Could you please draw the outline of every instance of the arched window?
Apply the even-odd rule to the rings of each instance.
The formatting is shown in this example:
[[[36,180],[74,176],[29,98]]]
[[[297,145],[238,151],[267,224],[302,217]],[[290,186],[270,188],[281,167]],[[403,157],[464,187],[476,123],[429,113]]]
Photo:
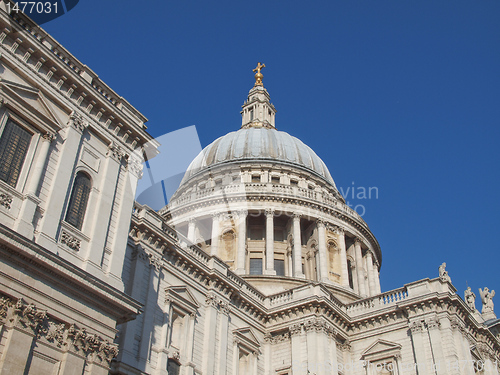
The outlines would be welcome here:
[[[21,169],[27,153],[31,138],[31,134],[18,125],[9,120],[6,125],[0,139],[0,179],[13,187],[15,187],[19,177]]]
[[[90,179],[86,173],[82,172],[78,172],[76,175],[66,216],[65,221],[78,229],[82,228],[83,221],[91,188],[91,184]]]

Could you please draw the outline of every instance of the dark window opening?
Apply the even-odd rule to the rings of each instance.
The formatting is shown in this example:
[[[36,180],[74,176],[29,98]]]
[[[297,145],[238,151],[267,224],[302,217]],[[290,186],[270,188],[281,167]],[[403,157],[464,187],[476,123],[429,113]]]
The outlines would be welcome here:
[[[262,267],[263,265],[262,258],[251,258],[250,261],[250,274],[253,275],[261,275],[262,273]]]
[[[28,149],[31,138],[31,134],[18,125],[8,120],[0,140],[0,179],[13,187],[16,186]]]
[[[280,259],[275,259],[274,262],[274,268],[276,272],[276,275],[281,276],[285,276],[285,261]]]
[[[66,216],[65,221],[78,229],[81,229],[83,222],[91,188],[90,178],[86,174],[82,172],[78,172],[75,178],[67,212]]]

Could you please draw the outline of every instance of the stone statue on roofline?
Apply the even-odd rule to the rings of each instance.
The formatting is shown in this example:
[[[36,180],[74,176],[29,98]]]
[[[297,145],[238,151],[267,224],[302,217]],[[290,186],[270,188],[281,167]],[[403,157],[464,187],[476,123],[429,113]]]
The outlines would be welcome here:
[[[474,292],[471,289],[471,287],[467,287],[467,288],[464,293],[464,299],[469,308],[470,308],[474,311],[476,310],[475,303],[476,296]]]
[[[447,271],[446,270],[446,264],[444,261],[439,267],[439,276],[443,282],[451,282],[451,278],[449,276]]]
[[[492,319],[496,319],[496,316],[494,312],[494,305],[493,300],[492,300],[495,295],[495,291],[493,290],[490,291],[486,286],[483,291],[480,287],[479,292],[481,297],[482,303],[482,309],[481,313],[484,319],[487,320]]]

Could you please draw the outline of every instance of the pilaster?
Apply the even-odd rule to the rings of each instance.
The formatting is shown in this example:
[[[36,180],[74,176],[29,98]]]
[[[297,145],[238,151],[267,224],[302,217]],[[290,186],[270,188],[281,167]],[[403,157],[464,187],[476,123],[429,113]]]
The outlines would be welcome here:
[[[326,238],[326,231],[325,222],[321,220],[317,220],[318,238],[319,263],[320,276],[318,279],[322,281],[328,281],[328,261],[327,257]]]
[[[306,278],[302,271],[302,251],[301,234],[300,221],[301,215],[297,213],[294,213],[293,218],[293,248],[292,253],[294,269],[294,277],[301,278]]]
[[[266,267],[265,274],[270,275],[276,275],[276,271],[274,269],[274,209],[266,209]]]

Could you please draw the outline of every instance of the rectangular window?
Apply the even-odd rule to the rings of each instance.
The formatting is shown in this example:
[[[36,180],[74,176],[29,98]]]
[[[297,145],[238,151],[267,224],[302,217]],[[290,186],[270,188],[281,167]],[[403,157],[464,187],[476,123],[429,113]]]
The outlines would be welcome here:
[[[262,258],[250,258],[250,274],[253,275],[261,275],[262,273],[262,267],[263,265]]]
[[[18,125],[9,120],[7,123],[0,139],[0,179],[13,187],[16,186],[21,170],[23,164],[27,153],[31,138],[31,134]]]
[[[260,175],[252,175],[252,181],[253,183],[257,183],[261,182],[261,180]]]
[[[280,259],[274,259],[274,268],[278,276],[285,276],[285,261]]]
[[[298,181],[296,180],[290,180],[290,184],[293,186],[297,186],[298,185]]]
[[[280,182],[280,177],[273,176],[272,178],[271,176],[271,182],[274,184],[279,184]]]
[[[282,229],[276,229],[275,227],[274,232],[274,241],[281,242],[285,240],[285,231]]]
[[[250,240],[263,240],[264,236],[263,235],[263,229],[259,227],[255,228],[250,228]]]

